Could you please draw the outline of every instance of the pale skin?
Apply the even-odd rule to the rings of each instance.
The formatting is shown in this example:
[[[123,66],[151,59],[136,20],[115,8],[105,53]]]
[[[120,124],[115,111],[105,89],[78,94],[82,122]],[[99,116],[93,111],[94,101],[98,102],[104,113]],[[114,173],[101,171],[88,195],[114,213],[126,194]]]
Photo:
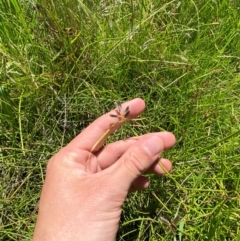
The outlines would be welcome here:
[[[79,240],[98,241],[114,241],[118,230],[122,206],[126,198],[129,191],[140,190],[146,189],[149,184],[149,179],[143,176],[146,173],[162,174],[171,170],[171,162],[167,159],[159,157],[163,151],[172,147],[175,143],[175,139],[174,135],[168,132],[164,132],[150,133],[139,137],[135,137],[109,144],[97,151],[92,151],[92,149],[108,129],[113,126],[109,131],[109,135],[120,127],[125,122],[118,122],[118,119],[110,116],[115,111],[111,111],[97,119],[85,129],[66,146],[53,156],[48,162],[46,178],[41,194],[39,212],[33,238],[34,241],[75,241]],[[130,112],[127,118],[132,119],[136,117],[144,111],[145,105],[143,99],[135,99],[123,104],[123,108],[129,106]]]

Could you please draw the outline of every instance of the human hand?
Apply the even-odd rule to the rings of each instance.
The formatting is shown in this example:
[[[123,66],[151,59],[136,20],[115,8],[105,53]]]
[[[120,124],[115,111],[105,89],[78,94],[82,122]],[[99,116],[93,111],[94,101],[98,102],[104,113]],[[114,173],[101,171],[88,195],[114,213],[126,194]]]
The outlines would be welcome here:
[[[110,117],[108,112],[96,120],[85,129],[65,147],[53,156],[48,162],[45,182],[41,193],[39,212],[34,234],[33,241],[63,241],[75,241],[80,240],[95,241],[111,241],[115,240],[119,225],[122,205],[129,191],[144,189],[148,187],[150,181],[142,174],[149,173],[163,174],[165,170],[170,171],[171,167],[171,161],[158,156],[165,150],[172,147],[175,143],[175,138],[173,134],[166,132],[152,133],[115,142],[108,145],[96,152],[91,152],[92,148],[102,135],[108,130],[110,125],[115,121],[116,123],[108,134],[110,134],[122,125],[123,121],[118,123],[117,119]],[[129,119],[134,118],[144,111],[145,106],[144,101],[140,99],[135,99],[123,104],[123,108],[130,105],[130,110]]]

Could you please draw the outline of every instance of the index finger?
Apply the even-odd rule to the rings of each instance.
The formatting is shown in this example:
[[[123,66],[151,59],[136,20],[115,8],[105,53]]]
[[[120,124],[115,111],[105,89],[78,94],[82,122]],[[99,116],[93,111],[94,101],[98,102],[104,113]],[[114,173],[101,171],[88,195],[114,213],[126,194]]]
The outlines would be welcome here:
[[[118,120],[120,119],[111,117],[110,114],[116,114],[116,110],[113,110],[103,115],[96,120],[92,123],[77,136],[68,144],[68,147],[74,147],[76,148],[93,152],[98,150],[99,148],[104,142],[108,137],[111,134],[116,130],[122,125],[124,124],[124,121],[120,121]],[[130,111],[128,116],[128,119],[132,119],[136,117],[144,111],[145,107],[145,103],[142,99],[138,98],[137,98],[130,101],[124,103],[123,102],[122,107],[124,111],[129,105],[129,109]]]

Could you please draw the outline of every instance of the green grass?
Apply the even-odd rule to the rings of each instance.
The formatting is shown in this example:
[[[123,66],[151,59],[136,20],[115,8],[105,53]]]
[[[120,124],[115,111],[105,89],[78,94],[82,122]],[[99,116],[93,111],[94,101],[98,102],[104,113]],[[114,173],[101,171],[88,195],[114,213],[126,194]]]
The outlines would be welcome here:
[[[143,98],[146,102],[147,107],[142,120],[129,123],[112,136],[109,141],[155,131],[166,130],[173,132],[178,140],[176,146],[163,155],[173,160],[173,172],[163,177],[150,176],[151,184],[147,191],[130,194],[124,207],[118,239],[122,241],[133,240],[141,241],[146,240],[213,240],[236,241],[240,240],[240,87],[240,0],[223,0],[207,1],[199,0],[167,1],[163,0],[121,1],[40,0],[36,1],[9,0],[0,2],[0,178],[0,240],[31,240],[37,212],[37,205],[44,178],[47,160],[93,120],[113,107],[116,100],[122,101],[137,97]],[[162,218],[172,221],[177,214],[180,218],[175,228],[163,223]]]

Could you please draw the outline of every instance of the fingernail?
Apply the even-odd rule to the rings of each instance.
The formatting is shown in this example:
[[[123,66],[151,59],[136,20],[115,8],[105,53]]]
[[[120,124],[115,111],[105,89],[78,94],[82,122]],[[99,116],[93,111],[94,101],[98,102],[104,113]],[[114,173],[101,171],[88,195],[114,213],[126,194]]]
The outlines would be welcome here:
[[[154,136],[153,136],[149,138],[143,142],[143,148],[150,154],[148,155],[154,156],[160,154],[160,153],[163,149],[162,141],[160,140],[161,138]]]

